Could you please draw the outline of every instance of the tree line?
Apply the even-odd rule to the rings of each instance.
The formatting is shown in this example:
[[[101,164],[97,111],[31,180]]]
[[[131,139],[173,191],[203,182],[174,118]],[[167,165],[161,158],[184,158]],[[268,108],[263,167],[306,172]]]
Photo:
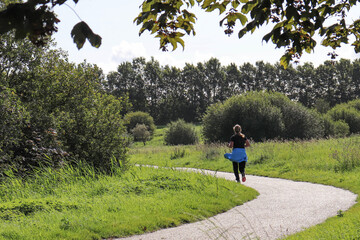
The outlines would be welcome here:
[[[199,122],[215,103],[224,102],[232,96],[257,90],[268,90],[283,93],[292,99],[300,101],[306,106],[314,106],[325,111],[338,102],[344,102],[359,97],[359,61],[341,60],[337,63],[327,62],[316,68],[309,64],[284,70],[280,65],[273,65],[259,62],[254,66],[248,63],[239,67],[234,64],[222,66],[218,60],[213,58],[206,62],[195,65],[187,64],[182,69],[171,66],[162,66],[154,59],[147,61],[143,58],[136,58],[130,62],[121,63],[116,71],[105,76],[100,68],[89,63],[74,64],[69,61],[65,52],[52,48],[51,44],[40,48],[36,47],[27,40],[15,40],[12,33],[0,37],[0,179],[13,170],[23,174],[44,165],[60,166],[65,162],[77,163],[83,160],[101,171],[110,171],[115,164],[125,167],[127,160],[127,147],[131,140],[130,134],[137,122],[132,123],[126,117],[133,112],[140,111],[150,114],[159,125],[182,119],[188,122]],[[332,112],[335,121],[343,119],[348,123],[351,132],[357,132],[358,115],[353,108],[345,111],[344,107]]]
[[[272,64],[259,61],[254,64],[246,63],[240,66],[233,63],[223,67],[218,59],[212,58],[205,62],[194,64],[186,63],[183,69],[167,65],[163,66],[153,58],[148,61],[144,58],[140,57],[121,63],[116,71],[109,73],[103,84],[107,92],[117,97],[128,98],[133,110],[147,112],[152,116],[157,124],[163,124],[181,118],[189,122],[199,122],[209,106],[227,99],[234,95],[242,94],[251,91],[267,90],[284,94],[292,100],[297,101],[310,108],[315,107],[324,112],[337,104],[360,98],[360,60],[351,61],[346,59],[341,59],[337,62],[327,61],[317,67],[311,63],[307,63],[295,67],[289,66],[286,70],[278,63]]]

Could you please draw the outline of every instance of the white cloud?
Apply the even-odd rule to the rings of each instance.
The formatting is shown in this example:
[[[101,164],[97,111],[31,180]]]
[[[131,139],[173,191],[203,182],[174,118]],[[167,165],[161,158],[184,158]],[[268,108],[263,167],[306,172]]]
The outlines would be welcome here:
[[[100,62],[96,64],[103,70],[103,71],[106,76],[109,72],[116,71],[117,71],[117,68],[119,64],[118,64],[114,62]]]
[[[138,42],[130,43],[126,41],[122,41],[119,45],[113,47],[112,50],[112,55],[111,60],[117,63],[118,63],[126,61],[131,61],[133,58],[146,56],[146,50],[143,44],[143,43]]]

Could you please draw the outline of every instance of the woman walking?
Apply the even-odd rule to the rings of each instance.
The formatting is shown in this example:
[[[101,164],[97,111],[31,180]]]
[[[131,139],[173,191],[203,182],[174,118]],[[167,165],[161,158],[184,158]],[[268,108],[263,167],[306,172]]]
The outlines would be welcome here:
[[[246,180],[245,172],[245,168],[247,160],[247,155],[245,149],[245,148],[250,146],[250,144],[248,140],[245,136],[245,135],[241,133],[242,130],[240,125],[236,124],[233,128],[235,134],[231,136],[230,141],[228,145],[228,147],[233,149],[231,153],[226,153],[225,152],[224,157],[232,161],[233,165],[233,169],[235,176],[237,182],[240,182],[239,172],[239,170],[242,176],[242,182],[245,182]]]

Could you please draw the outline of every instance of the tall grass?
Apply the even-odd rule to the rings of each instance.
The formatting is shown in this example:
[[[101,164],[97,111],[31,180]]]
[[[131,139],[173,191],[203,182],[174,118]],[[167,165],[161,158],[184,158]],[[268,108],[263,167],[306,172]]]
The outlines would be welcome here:
[[[247,149],[249,160],[246,167],[247,173],[251,174],[289,179],[330,185],[349,190],[360,195],[360,136],[356,135],[348,138],[344,138],[303,141],[271,141],[260,143],[252,143],[251,147]],[[155,151],[150,155],[145,153],[149,153],[150,145],[148,148],[138,149],[130,157],[130,162],[143,163],[162,166],[178,167],[182,166],[232,172],[232,166],[229,161],[223,157],[224,152],[229,151],[224,144],[220,144],[208,145],[201,144],[194,146],[182,146],[189,154],[181,158],[170,161],[169,158],[172,147],[163,146],[161,151]],[[356,203],[350,210],[343,212],[321,224],[289,237],[289,239],[360,239],[360,203]]]
[[[126,173],[115,167],[110,174],[97,173],[92,167],[83,163],[76,165],[66,165],[59,169],[46,168],[25,179],[17,178],[9,172],[9,176],[0,182],[0,239],[99,239],[132,235],[156,230],[202,219],[224,211],[256,197],[256,191],[237,184],[210,176],[204,176],[200,174],[181,172],[169,169],[156,169],[144,167],[130,167]]]

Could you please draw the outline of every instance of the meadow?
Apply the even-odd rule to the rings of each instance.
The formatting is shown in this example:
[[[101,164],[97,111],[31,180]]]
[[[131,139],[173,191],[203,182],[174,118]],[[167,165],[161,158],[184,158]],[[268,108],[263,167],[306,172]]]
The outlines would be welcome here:
[[[247,150],[249,158],[246,170],[248,175],[250,174],[330,185],[349,190],[359,195],[360,191],[360,136],[356,135],[347,138],[329,139],[302,141],[269,141],[261,143],[256,143],[252,142],[252,146]],[[196,145],[186,146],[163,146],[159,140],[164,133],[164,129],[160,129],[152,140],[144,147],[135,146],[131,151],[130,160],[132,163],[153,165],[170,167],[189,167],[221,171],[232,172],[232,167],[228,160],[223,158],[223,153],[231,151],[222,143],[209,145],[201,143]],[[338,216],[329,219],[325,222],[294,235],[288,237],[288,239],[360,239],[360,204],[358,203],[349,210],[345,212],[339,212]]]
[[[141,143],[135,143],[131,146],[129,154],[129,170],[122,171],[114,167],[109,175],[99,174],[85,163],[80,163],[76,166],[65,166],[58,170],[48,168],[37,172],[25,179],[16,178],[9,170],[7,179],[2,181],[0,187],[0,239],[100,239],[133,235],[204,219],[253,199],[258,195],[256,191],[238,183],[201,174],[177,171],[172,167],[190,167],[220,171],[232,172],[232,167],[229,161],[223,158],[223,154],[230,151],[224,143],[204,144],[201,140],[200,144],[185,146],[167,146],[162,142],[166,127],[158,127],[152,140],[147,142],[145,146]],[[261,143],[252,142],[252,146],[248,150],[249,160],[246,170],[248,174],[276,177],[331,185],[349,190],[357,194],[360,194],[360,136],[352,136],[347,138],[301,141],[269,141]],[[289,237],[287,239],[360,239],[360,204],[358,203],[349,210],[343,212],[321,224]],[[163,167],[158,169],[140,166],[143,165],[155,165]],[[196,130],[200,132],[199,125]]]
[[[42,169],[24,179],[15,176],[11,170],[7,172],[8,177],[0,181],[0,239],[37,239],[100,239],[126,236],[154,231],[158,229],[176,226],[180,224],[201,220],[225,211],[255,198],[258,194],[255,190],[233,182],[198,173],[190,173],[169,169],[157,169],[145,167],[130,166],[126,172],[114,167],[109,175],[96,173],[94,169],[85,163],[80,163],[76,166],[69,165],[57,170],[50,168]]]

